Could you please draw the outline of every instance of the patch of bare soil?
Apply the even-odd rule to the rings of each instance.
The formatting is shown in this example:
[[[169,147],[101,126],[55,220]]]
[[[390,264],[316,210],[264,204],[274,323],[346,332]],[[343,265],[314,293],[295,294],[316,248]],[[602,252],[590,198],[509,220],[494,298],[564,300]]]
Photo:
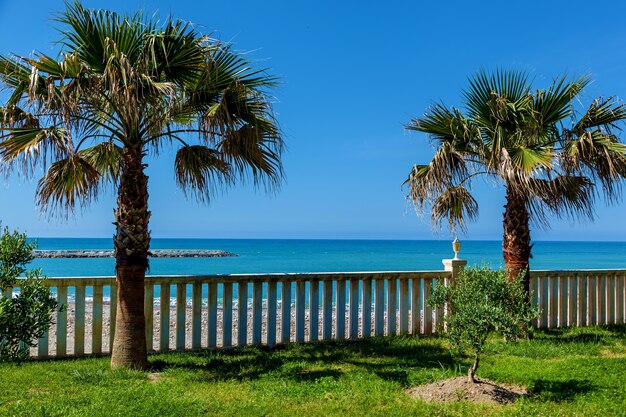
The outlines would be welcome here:
[[[622,358],[626,357],[626,353],[624,352],[618,352],[612,351],[608,349],[605,349],[601,351],[601,355],[606,358]]]
[[[159,373],[151,373],[149,374],[148,375],[148,380],[151,382],[155,383],[160,381],[161,379],[161,374]]]
[[[508,384],[497,384],[489,380],[476,378],[477,383],[471,383],[466,376],[462,376],[408,389],[408,394],[414,398],[418,398],[424,401],[431,402],[443,402],[466,401],[505,404],[513,402],[518,398],[528,393],[525,387]]]

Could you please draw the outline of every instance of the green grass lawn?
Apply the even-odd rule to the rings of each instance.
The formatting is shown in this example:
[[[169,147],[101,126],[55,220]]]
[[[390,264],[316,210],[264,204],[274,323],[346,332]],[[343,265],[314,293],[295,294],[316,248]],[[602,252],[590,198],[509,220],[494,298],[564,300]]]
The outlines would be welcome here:
[[[446,340],[434,338],[377,338],[362,342],[295,345],[273,350],[251,348],[237,351],[157,354],[150,357],[152,368],[151,372],[110,371],[108,358],[29,362],[19,366],[0,365],[0,416],[189,416],[220,415],[254,416],[331,415],[351,416],[376,415],[386,416],[487,416],[496,415],[599,416],[626,415],[626,326],[606,328],[592,328],[539,332],[533,340],[507,345],[494,336],[477,375],[497,381],[526,385],[529,389],[529,396],[507,406],[468,403],[430,404],[411,399],[405,392],[406,388],[465,373],[470,361],[449,350]]]

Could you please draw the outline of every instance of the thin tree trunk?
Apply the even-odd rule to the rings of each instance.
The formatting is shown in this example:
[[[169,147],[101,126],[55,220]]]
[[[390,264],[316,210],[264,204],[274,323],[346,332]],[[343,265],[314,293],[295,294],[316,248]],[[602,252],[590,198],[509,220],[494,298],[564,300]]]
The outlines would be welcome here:
[[[147,178],[144,172],[143,155],[141,150],[126,147],[123,154],[120,181],[118,192],[118,207],[115,213],[116,219],[116,234],[114,240],[116,263],[117,292],[118,300],[117,305],[116,328],[112,350],[111,365],[114,368],[146,369],[148,365],[146,345],[144,307],[144,286],[145,276],[148,265],[148,253],[150,241],[148,226],[149,220]]]
[[[504,207],[503,222],[504,229],[502,246],[505,265],[511,280],[516,278],[524,272],[523,285],[526,292],[529,295],[530,285],[529,261],[532,247],[530,240],[529,214],[523,197],[516,193],[507,185],[506,200],[508,201]]]
[[[474,383],[476,383],[475,376],[477,370],[479,365],[479,355],[477,352],[475,355],[475,359],[473,365],[469,368],[468,372],[468,376],[469,382]]]

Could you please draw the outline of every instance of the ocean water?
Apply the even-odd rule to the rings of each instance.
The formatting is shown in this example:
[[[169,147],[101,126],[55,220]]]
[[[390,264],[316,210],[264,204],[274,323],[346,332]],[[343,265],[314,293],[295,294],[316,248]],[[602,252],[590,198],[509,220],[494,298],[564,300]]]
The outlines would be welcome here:
[[[196,275],[262,273],[392,271],[429,270],[443,270],[442,259],[454,257],[450,241],[364,240],[272,240],[250,239],[153,239],[151,247],[155,249],[219,249],[238,254],[238,257],[212,258],[158,258],[150,260],[149,275]],[[626,268],[626,242],[537,242],[533,249],[532,269],[601,269]],[[114,276],[114,259],[61,259],[34,259],[32,267],[41,267],[47,277]],[[501,241],[463,241],[460,257],[467,260],[469,265],[489,265],[495,268],[502,266]],[[37,240],[40,249],[48,250],[73,249],[112,249],[112,239],[41,238]],[[175,303],[176,289],[172,288],[170,304]],[[191,303],[191,285],[187,289],[187,304]],[[154,291],[157,305],[160,294],[158,285]],[[86,291],[87,299],[92,296],[93,289],[89,286]],[[73,302],[74,290],[70,288],[68,294],[69,300]],[[109,288],[104,287],[104,299],[109,299]],[[221,285],[218,289],[218,299],[223,298]],[[202,296],[206,303],[207,294],[205,286]],[[233,291],[233,297],[237,297],[237,286]],[[294,288],[291,300],[295,300]],[[252,294],[251,283],[248,292]]]
[[[382,271],[439,270],[443,268],[441,259],[454,257],[450,242],[441,240],[419,241],[397,240],[274,240],[252,239],[152,239],[152,249],[220,249],[235,253],[240,256],[224,258],[166,258],[150,259],[149,275],[201,275],[247,273]],[[626,268],[626,242],[565,242],[544,241],[534,243],[531,269],[599,269]],[[31,266],[42,268],[45,275],[50,277],[101,276],[114,275],[114,259],[36,259]],[[488,264],[493,267],[500,267],[502,263],[501,243],[497,241],[463,241],[460,257],[467,260],[470,266]],[[112,249],[112,239],[38,238],[39,249]]]

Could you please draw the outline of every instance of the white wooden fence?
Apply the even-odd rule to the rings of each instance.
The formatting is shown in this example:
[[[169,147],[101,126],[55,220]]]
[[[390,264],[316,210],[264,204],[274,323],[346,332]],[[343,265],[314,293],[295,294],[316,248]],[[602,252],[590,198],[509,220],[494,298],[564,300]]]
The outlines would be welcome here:
[[[453,274],[448,271],[418,271],[407,272],[288,274],[191,276],[151,276],[146,278],[145,299],[146,334],[148,349],[152,351],[182,350],[253,345],[270,345],[292,342],[355,339],[386,335],[433,335],[444,311],[433,311],[424,303],[435,285],[446,284]],[[45,283],[56,292],[58,302],[65,307],[56,312],[55,322],[30,353],[36,357],[57,357],[109,353],[115,329],[116,286],[114,277],[89,277],[85,278],[51,278]],[[541,311],[536,327],[549,328],[624,323],[626,312],[625,288],[626,270],[595,270],[591,271],[537,271],[530,274],[534,305]]]
[[[533,304],[539,308],[539,317],[535,325],[540,328],[548,328],[618,324],[625,324],[626,312],[626,270],[583,270],[579,271],[541,271],[531,272],[531,281],[530,286],[533,298]]]

